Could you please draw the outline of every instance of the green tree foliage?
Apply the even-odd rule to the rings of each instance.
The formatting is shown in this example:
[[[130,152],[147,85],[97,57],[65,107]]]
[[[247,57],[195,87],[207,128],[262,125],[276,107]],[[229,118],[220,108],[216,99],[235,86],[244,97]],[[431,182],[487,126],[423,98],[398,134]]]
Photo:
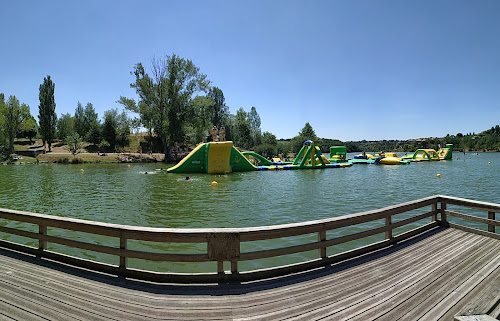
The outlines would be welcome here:
[[[97,144],[100,142],[100,124],[98,119],[98,115],[95,110],[92,103],[88,102],[84,108],[80,102],[78,102],[75,112],[74,123],[75,121],[75,131],[85,140]]]
[[[58,119],[57,124],[57,137],[62,140],[64,140],[68,137],[73,135],[74,133],[78,134],[79,137],[81,137],[75,130],[75,117],[71,116],[70,112],[65,114],[61,114],[61,117]]]
[[[207,97],[211,98],[211,103],[209,106],[210,119],[212,126],[216,126],[219,128],[224,125],[224,121],[227,117],[229,110],[228,106],[226,106],[225,101],[224,95],[221,89],[215,87],[211,87],[208,93]]]
[[[100,128],[101,126],[98,117],[98,115],[93,106],[90,102],[85,106],[84,113],[85,126],[88,130],[83,138],[87,141],[96,144],[100,143]]]
[[[39,109],[39,130],[44,146],[47,142],[50,153],[52,143],[55,137],[57,117],[55,110],[56,105],[54,97],[54,93],[55,85],[52,81],[49,74],[44,80],[44,82],[40,85],[39,90],[39,102],[40,100]]]
[[[237,146],[247,149],[252,147],[251,127],[247,112],[245,112],[243,108],[240,107],[236,113],[234,129],[234,141]]]
[[[75,110],[74,123],[74,129],[77,134],[81,137],[85,137],[87,130],[85,125],[85,121],[84,110],[83,106],[78,100],[77,106]]]
[[[308,121],[298,134],[298,136],[296,136],[291,140],[292,152],[297,153],[302,147],[304,142],[308,140],[315,141],[316,145],[321,146],[321,143],[312,127]]]
[[[8,142],[8,151],[13,154],[14,150],[14,141],[20,129],[20,125],[22,121],[21,114],[21,108],[19,100],[14,96],[11,95],[8,100],[4,107],[5,130]]]
[[[30,140],[30,144],[33,144],[33,138],[37,136],[38,130],[38,125],[35,119],[31,114],[29,106],[25,104],[21,104],[21,118],[22,120],[20,126],[18,137],[21,138],[27,138]]]
[[[260,125],[261,127],[261,120],[259,115],[255,107],[252,107],[249,113],[248,114],[248,120],[250,124],[250,132],[253,146],[257,146],[257,145],[261,144],[261,138],[262,138]]]
[[[5,97],[3,93],[0,93],[0,145],[1,149],[0,150],[4,149],[7,143],[6,142],[6,135],[5,130],[6,126],[6,122],[4,114],[5,114]]]
[[[213,98],[206,96],[198,96],[193,99],[191,106],[191,114],[187,132],[188,137],[190,138],[189,141],[192,145],[195,145],[203,140],[204,137],[205,139],[213,126],[211,121],[212,121],[211,111],[210,110],[213,105]]]
[[[255,152],[269,158],[274,156],[278,154],[278,143],[275,135],[269,132],[264,132],[262,135],[262,142],[261,144],[256,146],[255,148]]]
[[[171,159],[173,145],[180,144],[184,142],[192,100],[194,93],[207,90],[209,84],[206,75],[200,73],[199,68],[195,66],[191,60],[186,60],[174,54],[163,59],[153,59],[152,66],[152,76],[148,75],[141,63],[136,64],[134,68],[135,82],[131,84],[139,96],[138,104],[132,104],[130,100],[120,98],[120,102],[129,108],[141,114],[141,120],[146,128],[149,122],[151,127],[162,143],[166,159]]]
[[[76,155],[82,152],[83,146],[83,141],[81,137],[78,133],[75,132],[70,135],[66,137],[65,142],[67,145],[66,149],[71,152],[72,155],[75,160]]]
[[[130,143],[130,124],[125,112],[119,114],[117,109],[112,109],[104,112],[104,121],[102,131],[102,139],[106,141],[114,151],[119,151]]]

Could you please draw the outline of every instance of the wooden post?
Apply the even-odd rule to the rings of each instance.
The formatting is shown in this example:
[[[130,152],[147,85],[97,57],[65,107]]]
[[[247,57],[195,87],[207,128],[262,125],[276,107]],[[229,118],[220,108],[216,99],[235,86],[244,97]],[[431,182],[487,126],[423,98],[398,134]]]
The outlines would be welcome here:
[[[385,233],[385,239],[392,239],[393,235],[392,234],[392,227],[389,226],[392,224],[392,215],[389,216],[385,218],[385,223],[386,227],[390,227],[389,228]]]
[[[318,240],[319,242],[326,241],[326,230],[323,230],[322,228],[322,230],[318,232]],[[323,259],[327,257],[326,252],[326,247],[320,247],[319,250],[319,257]]]
[[[123,255],[120,255],[120,266],[119,264],[120,269],[124,270],[127,269],[127,258],[124,253]],[[127,249],[127,239],[123,237],[120,237],[120,249],[125,250]]]
[[[441,202],[441,218],[442,224],[446,225],[447,227],[447,216],[445,212],[447,208],[447,203],[443,202]]]
[[[233,274],[237,274],[238,272],[238,261],[236,260],[232,260],[231,263],[231,273]]]
[[[489,210],[488,215],[488,219],[493,220],[495,220],[495,212],[490,212]],[[494,233],[495,233],[495,225],[489,224],[488,225],[488,231]]]
[[[217,273],[222,274],[224,274],[224,261],[217,261]]]
[[[438,202],[432,204],[432,211],[436,211],[437,209],[437,203]],[[431,221],[433,222],[437,221],[437,214],[433,214],[435,215],[432,215],[432,217]]]
[[[41,252],[47,249],[47,241],[45,240],[39,239],[39,251]],[[39,234],[46,235],[47,235],[47,226],[45,225],[39,225]]]
[[[217,273],[222,274],[224,273],[224,261],[231,261],[231,273],[237,273],[237,262],[239,258],[240,254],[240,237],[239,233],[209,233],[207,243],[207,254],[209,259],[217,262]]]

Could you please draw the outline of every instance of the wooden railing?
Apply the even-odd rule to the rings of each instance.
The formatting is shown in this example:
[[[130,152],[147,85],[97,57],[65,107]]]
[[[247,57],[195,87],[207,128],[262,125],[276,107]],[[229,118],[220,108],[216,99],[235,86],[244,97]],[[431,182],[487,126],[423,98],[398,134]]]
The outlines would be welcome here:
[[[260,279],[304,271],[334,263],[386,247],[424,232],[438,226],[450,226],[498,238],[500,234],[495,234],[495,226],[500,226],[500,221],[495,221],[495,213],[500,212],[500,205],[445,196],[438,195],[366,212],[307,222],[263,227],[183,229],[138,227],[104,223],[3,209],[0,209],[0,219],[34,224],[38,226],[38,233],[12,227],[0,226],[0,232],[16,235],[38,240],[38,248],[28,246],[0,239],[0,246],[61,262],[98,271],[131,278],[161,282],[222,282],[230,280],[242,281]],[[212,273],[162,273],[130,268],[127,261],[130,258],[158,261],[177,262],[217,262],[217,271]],[[318,249],[318,258],[304,262],[267,269],[239,272],[238,263],[244,261],[275,257],[304,252]],[[136,240],[166,243],[206,243],[207,252],[195,254],[173,253],[159,253],[127,249],[128,240]],[[298,245],[241,253],[241,243],[297,236],[317,233],[317,241]],[[119,266],[84,259],[48,250],[47,243],[59,244],[69,247],[109,254],[119,258]],[[116,246],[108,246],[75,240],[48,234],[48,227],[81,232],[116,238]],[[348,242],[379,234],[384,236],[382,241],[375,242],[355,249],[328,256],[327,249]],[[327,239],[327,232],[378,220],[383,220],[382,226],[347,235]],[[488,212],[488,219],[447,210],[447,204],[463,206]],[[448,222],[447,216],[453,216],[488,225],[488,232]],[[394,236],[394,229],[430,218],[429,222]],[[430,206],[427,211],[416,214],[406,212]],[[393,220],[393,215],[406,213],[405,218],[398,221]],[[224,262],[230,262],[230,271],[224,271]]]

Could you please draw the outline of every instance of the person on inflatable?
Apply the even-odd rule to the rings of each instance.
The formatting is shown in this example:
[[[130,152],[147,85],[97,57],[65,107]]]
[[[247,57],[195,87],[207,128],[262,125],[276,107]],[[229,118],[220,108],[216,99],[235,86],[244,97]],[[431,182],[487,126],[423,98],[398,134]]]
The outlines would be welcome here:
[[[213,142],[217,142],[218,131],[216,126],[214,125],[212,130],[211,131]]]
[[[223,141],[221,142],[225,141],[225,127],[222,125],[219,131],[219,141]]]

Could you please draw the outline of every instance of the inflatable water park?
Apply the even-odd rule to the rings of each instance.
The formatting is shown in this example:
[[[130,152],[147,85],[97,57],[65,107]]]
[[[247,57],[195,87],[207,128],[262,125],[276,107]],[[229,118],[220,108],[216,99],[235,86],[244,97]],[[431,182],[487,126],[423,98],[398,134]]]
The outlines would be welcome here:
[[[240,151],[234,146],[232,141],[201,143],[177,164],[166,171],[172,173],[193,173],[224,174],[232,172],[275,170],[313,169],[330,168],[342,168],[349,167],[355,164],[398,165],[407,165],[413,162],[452,160],[452,144],[448,144],[438,151],[431,149],[419,149],[411,155],[400,157],[395,153],[387,153],[371,154],[363,153],[356,155],[351,159],[347,159],[347,151],[345,146],[330,146],[330,154],[328,158],[323,154],[318,146],[312,141],[308,140],[304,144],[299,152],[293,160],[289,161],[278,158],[268,159],[252,151]]]

